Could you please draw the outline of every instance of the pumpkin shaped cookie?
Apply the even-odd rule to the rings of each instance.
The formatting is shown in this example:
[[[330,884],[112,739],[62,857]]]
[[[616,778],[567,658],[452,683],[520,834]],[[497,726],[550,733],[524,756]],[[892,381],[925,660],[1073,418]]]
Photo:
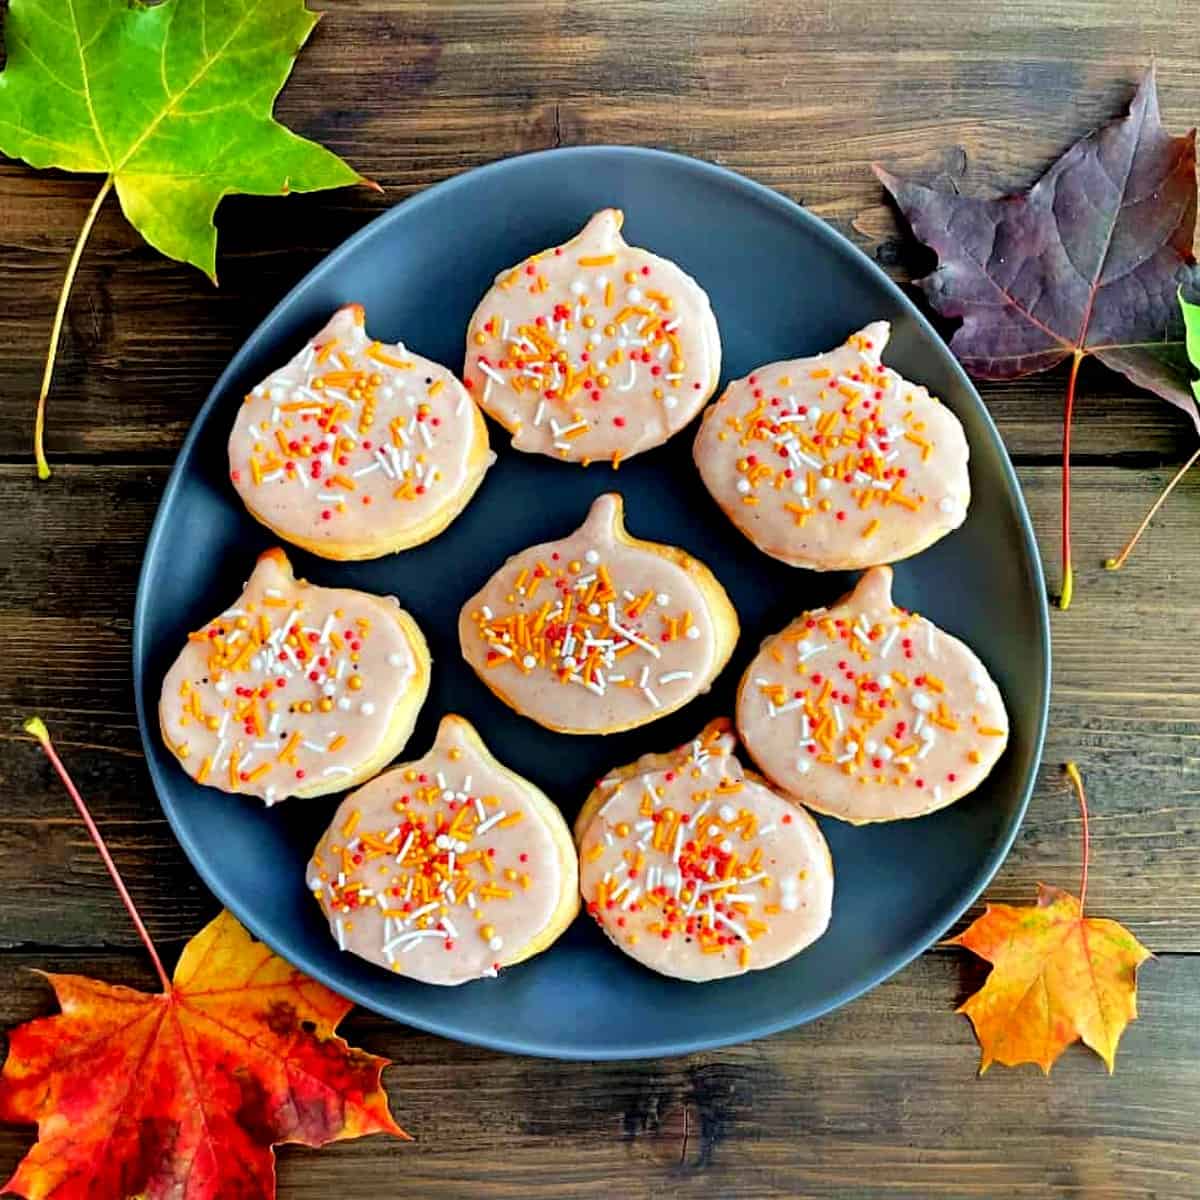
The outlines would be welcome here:
[[[833,868],[827,844],[814,819],[741,768],[728,720],[714,721],[692,742],[671,753],[648,755],[600,780],[574,826],[580,852],[580,882],[586,910],[620,949],[656,972],[700,983],[769,967],[794,956],[822,935],[831,919]]]
[[[790,565],[823,571],[857,569],[907,558],[928,547],[964,522],[970,497],[967,439],[956,416],[926,391],[880,363],[891,327],[878,321],[851,336],[841,347],[816,357],[771,363],[730,384],[706,413],[694,445],[694,458],[706,486],[726,515],[761,551]]]
[[[442,719],[432,748],[424,757],[385,772],[343,801],[309,862],[307,879],[341,948],[383,967],[427,983],[453,985],[492,975],[547,948],[568,926],[578,911],[578,867],[570,831],[557,808],[540,790],[496,761],[467,720],[451,715]]]
[[[321,557],[338,560],[370,559],[420,544],[436,536],[463,510],[493,462],[485,422],[464,388],[449,370],[398,345],[384,345],[367,335],[364,308],[348,304],[287,364],[253,389],[241,405],[229,439],[230,479],[251,514],[280,537]]]
[[[721,343],[708,298],[698,283],[674,263],[626,243],[620,233],[624,214],[613,208],[595,214],[576,237],[502,272],[475,312],[468,329],[464,381],[485,412],[510,431],[514,448],[575,462],[620,461],[662,443],[692,420],[718,385]]]
[[[381,597],[354,590],[318,587],[296,579],[284,551],[275,548],[261,555],[240,598],[229,608],[192,635],[165,677],[159,707],[160,728],[165,742],[195,781],[224,791],[261,797],[269,805],[290,797],[310,797],[341,791],[371,777],[404,748],[430,684],[430,656],[420,629],[393,597]]]
[[[1008,716],[998,689],[975,654],[962,642],[891,601],[892,569],[879,566],[865,573],[854,589],[831,608],[805,613],[775,637],[768,638],[740,681],[736,721],[742,742],[757,765],[774,784],[809,807],[856,824],[920,816],[948,805],[978,787],[1004,752],[1009,732]]]
[[[535,546],[514,555],[463,607],[458,624],[463,656],[484,682],[506,704],[545,727],[564,733],[603,733],[634,728],[674,711],[708,688],[730,656],[738,634],[737,615],[723,588],[707,568],[680,549],[634,538],[624,531],[622,497],[612,492],[598,497],[581,527],[563,540]]]

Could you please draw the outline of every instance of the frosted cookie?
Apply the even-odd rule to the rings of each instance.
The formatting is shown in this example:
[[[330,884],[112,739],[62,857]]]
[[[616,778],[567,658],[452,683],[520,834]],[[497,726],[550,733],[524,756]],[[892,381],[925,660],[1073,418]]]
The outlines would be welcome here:
[[[458,626],[463,656],[489,688],[510,707],[546,727],[564,733],[606,733],[634,728],[671,713],[704,691],[727,662],[738,636],[738,617],[723,588],[707,568],[680,549],[631,537],[624,528],[622,497],[607,493],[594,502],[583,525],[563,540],[534,546],[512,557],[462,608]]]
[[[432,749],[423,757],[382,774],[343,801],[309,863],[306,877],[341,949],[427,984],[455,985],[490,975],[543,951],[559,937],[578,912],[578,864],[570,832],[558,809],[538,788],[498,763],[466,720],[452,715],[442,718]]]
[[[624,215],[614,208],[596,213],[576,237],[502,272],[475,312],[468,329],[464,381],[484,410],[511,433],[514,448],[581,463],[604,459],[614,464],[662,443],[692,420],[718,385],[721,341],[706,293],[682,268],[645,250],[627,245],[620,233]]]
[[[791,565],[817,570],[856,569],[912,557],[963,523],[970,498],[967,441],[958,419],[923,387],[910,383],[879,361],[891,329],[886,322],[875,322],[850,337],[843,346],[816,357],[769,364],[734,382],[706,412],[694,445],[694,458],[707,488],[732,522],[763,552]]]
[[[822,935],[830,921],[834,873],[827,844],[814,819],[741,768],[728,721],[715,721],[693,742],[671,753],[648,755],[602,779],[587,801],[574,827],[580,850],[580,889],[588,912],[618,947],[657,973],[700,983],[769,967],[794,956]]]
[[[230,792],[261,797],[269,805],[290,797],[312,797],[340,791],[373,776],[405,746],[429,687],[431,659],[420,629],[393,597],[381,597],[354,590],[319,587],[295,578],[284,551],[274,548],[261,555],[240,598],[229,608],[192,635],[164,679],[159,708],[162,738],[196,782]]]
[[[921,816],[949,804],[978,787],[1004,752],[1010,725],[998,688],[969,647],[931,623],[892,604],[892,569],[878,566],[864,574],[854,589],[831,608],[811,611],[765,642],[740,682],[736,721],[743,744],[763,773],[777,786],[811,808],[857,824]]]
[[[287,364],[251,390],[238,412],[229,441],[230,479],[251,514],[280,537],[315,554],[335,560],[370,559],[421,544],[436,536],[462,511],[493,461],[485,422],[464,388],[449,370],[397,345],[385,345],[368,337],[363,307],[348,304]]]

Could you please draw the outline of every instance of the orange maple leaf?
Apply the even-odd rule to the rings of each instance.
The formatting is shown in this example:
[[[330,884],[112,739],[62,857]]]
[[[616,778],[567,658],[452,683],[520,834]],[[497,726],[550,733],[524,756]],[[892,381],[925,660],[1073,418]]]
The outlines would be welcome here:
[[[9,1035],[9,1053],[0,1077],[0,1120],[38,1124],[38,1139],[2,1190],[34,1200],[102,1200],[135,1196],[153,1200],[256,1200],[275,1196],[274,1144],[297,1143],[313,1146],[379,1132],[407,1137],[392,1119],[379,1077],[387,1060],[352,1047],[334,1031],[353,1004],[306,976],[258,942],[227,912],[222,912],[186,945],[170,981],[96,830],[94,837],[143,937],[164,987],[161,993],[149,994],[76,975],[48,974],[62,1013],[23,1024]],[[38,720],[25,727],[40,740],[75,800],[91,833],[95,826]]]
[[[982,1050],[981,1075],[994,1061],[1009,1066],[1036,1062],[1046,1074],[1066,1047],[1081,1039],[1103,1059],[1112,1074],[1118,1041],[1130,1021],[1136,1018],[1137,969],[1151,954],[1126,928],[1114,921],[1083,916],[1083,899],[1086,894],[1088,847],[1086,802],[1078,772],[1071,763],[1066,770],[1079,796],[1084,822],[1084,861],[1080,897],[1041,883],[1036,906],[987,905],[985,914],[946,944],[961,945],[994,965],[983,987],[957,1009],[970,1018]]]

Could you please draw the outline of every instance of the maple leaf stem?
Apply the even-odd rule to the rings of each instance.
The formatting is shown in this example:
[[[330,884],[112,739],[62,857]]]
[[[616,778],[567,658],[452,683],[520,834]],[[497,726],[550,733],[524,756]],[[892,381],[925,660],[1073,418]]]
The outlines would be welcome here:
[[[1062,587],[1059,602],[1060,609],[1065,610],[1069,608],[1073,594],[1073,573],[1071,547],[1070,508],[1070,442],[1076,384],[1079,368],[1083,355],[1081,351],[1075,350],[1067,386],[1064,418],[1062,484],[1062,548],[1061,552],[1062,566]]]
[[[1118,570],[1122,568],[1157,513],[1180,481],[1200,457],[1200,448],[1197,448],[1190,457],[1176,473],[1154,502],[1133,534],[1116,557],[1107,559],[1104,565],[1108,570]]]
[[[1083,840],[1081,878],[1079,898],[1079,906],[1081,916],[1086,898],[1090,853],[1089,815],[1084,786],[1080,772],[1074,762],[1067,762],[1064,769],[1076,793],[1082,817],[1082,836]]]
[[[90,208],[76,241],[61,288],[52,328],[40,390],[35,419],[34,446],[38,477],[45,481],[51,474],[44,450],[45,405],[52,379],[68,301],[84,249],[101,207],[113,185],[113,176],[107,176]]]
[[[155,946],[125,885],[104,840],[81,795],[57,753],[45,724],[37,716],[24,721],[23,729],[37,740],[75,804],[84,824],[106,867],[138,933],[148,952],[165,992],[172,991],[172,984],[164,968]]]

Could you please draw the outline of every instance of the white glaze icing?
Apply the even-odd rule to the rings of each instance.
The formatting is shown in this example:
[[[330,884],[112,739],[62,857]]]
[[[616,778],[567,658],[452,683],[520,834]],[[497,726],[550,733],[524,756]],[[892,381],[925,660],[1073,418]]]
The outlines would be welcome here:
[[[238,411],[229,442],[231,481],[252,514],[281,536],[331,558],[368,558],[433,537],[466,503],[495,457],[487,449],[486,429],[468,393],[449,370],[396,344],[384,345],[368,336],[362,306],[346,305],[286,364],[250,391]]]
[[[705,567],[675,548],[632,540],[623,532],[620,495],[606,493],[595,501],[584,524],[567,538],[529,548],[511,558],[462,608],[458,629],[464,657],[491,689],[519,712],[548,727],[565,732],[601,732],[643,724],[676,709],[707,688],[728,657],[736,636],[736,616],[724,592]]]
[[[549,928],[567,888],[573,893],[577,883],[569,834],[558,812],[533,786],[499,766],[464,719],[444,717],[428,755],[383,773],[343,801],[309,863],[306,877],[340,947],[382,967],[427,983],[453,985],[488,976],[521,957]]]
[[[618,947],[651,969],[676,978],[700,982],[766,968],[788,959],[816,940],[829,925],[833,891],[833,870],[826,842],[810,815],[743,772],[726,722],[715,722],[694,741],[669,754],[650,755],[602,780],[579,821],[581,889],[586,908]]]
[[[356,772],[395,737],[393,718],[399,704],[407,702],[414,718],[428,685],[428,653],[415,626],[392,597],[379,597],[355,590],[318,587],[296,579],[281,549],[262,554],[241,596],[226,610],[192,635],[164,679],[158,714],[164,739],[193,779],[224,791],[257,796],[271,804],[297,794],[314,795],[340,790],[353,783]]]
[[[692,419],[715,389],[720,372],[720,341],[708,298],[699,285],[674,263],[626,243],[620,233],[623,215],[613,208],[596,213],[576,237],[502,272],[475,312],[468,330],[464,380],[484,410],[513,434],[513,447],[571,461],[622,460],[663,442]]]
[[[694,457],[706,486],[734,524],[764,552],[787,563],[817,570],[854,569],[903,559],[922,550],[964,522],[970,498],[967,442],[958,419],[922,387],[910,383],[879,361],[890,334],[887,322],[875,322],[852,336],[841,347],[816,357],[771,363],[732,383],[706,413],[694,445]]]
[[[856,823],[919,816],[939,808],[975,789],[992,769],[1007,744],[1009,721],[998,689],[977,657],[966,645],[927,621],[892,604],[890,567],[875,567],[863,575],[855,589],[830,609],[805,614],[765,642],[740,682],[736,719],[743,744],[758,766],[775,784],[810,807]]]

